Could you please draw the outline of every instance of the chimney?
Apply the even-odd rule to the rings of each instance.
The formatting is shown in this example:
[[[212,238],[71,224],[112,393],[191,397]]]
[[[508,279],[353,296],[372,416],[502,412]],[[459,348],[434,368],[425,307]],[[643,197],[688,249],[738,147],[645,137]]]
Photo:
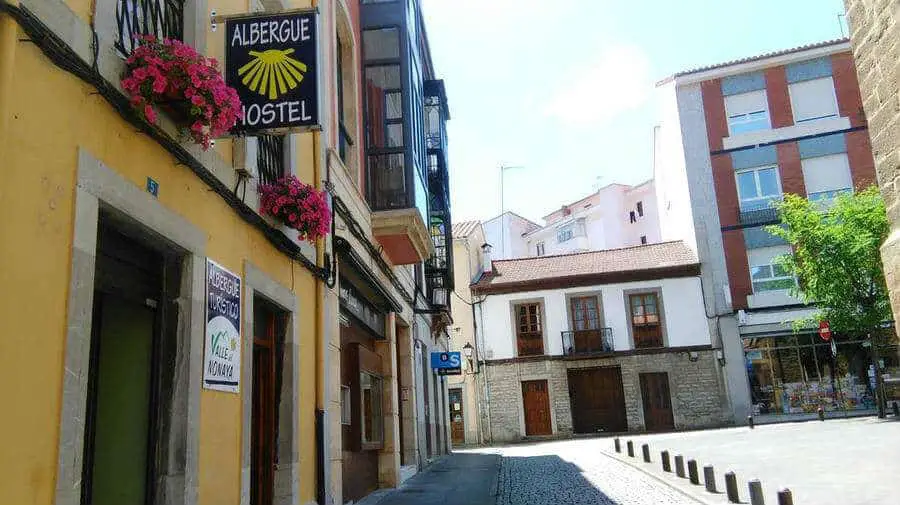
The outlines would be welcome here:
[[[491,255],[492,247],[490,244],[486,243],[481,246],[483,254],[483,258],[482,267],[483,274],[490,274],[492,271],[492,253]]]

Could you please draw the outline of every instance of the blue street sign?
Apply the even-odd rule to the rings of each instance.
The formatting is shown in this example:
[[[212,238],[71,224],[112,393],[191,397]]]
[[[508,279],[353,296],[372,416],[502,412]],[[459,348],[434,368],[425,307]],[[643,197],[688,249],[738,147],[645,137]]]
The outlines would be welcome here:
[[[431,352],[431,367],[438,370],[445,369],[459,369],[461,366],[461,352]]]

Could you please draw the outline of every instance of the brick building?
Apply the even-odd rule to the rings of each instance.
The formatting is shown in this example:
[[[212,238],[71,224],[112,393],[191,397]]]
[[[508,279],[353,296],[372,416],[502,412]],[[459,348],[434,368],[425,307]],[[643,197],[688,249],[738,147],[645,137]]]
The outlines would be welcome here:
[[[824,207],[838,194],[860,190],[876,182],[868,130],[849,41],[837,40],[801,47],[679,73],[657,84],[663,117],[655,135],[655,174],[659,194],[661,227],[664,240],[683,239],[696,248],[702,267],[707,308],[715,313],[710,329],[726,354],[728,387],[735,419],[741,420],[751,413],[758,415],[780,414],[809,415],[823,402],[831,408],[866,410],[871,400],[866,378],[867,354],[859,343],[838,338],[838,359],[833,363],[828,345],[814,336],[814,329],[794,335],[792,323],[810,316],[814,310],[789,294],[796,281],[778,266],[775,258],[792,252],[788,244],[765,231],[766,226],[779,223],[773,204],[789,192],[820,201]],[[848,404],[837,405],[833,403],[835,387],[842,387]]]
[[[471,287],[476,298],[477,337],[483,357],[478,371],[484,394],[482,413],[485,442],[506,442],[534,436],[563,436],[578,433],[673,430],[723,425],[730,417],[719,351],[713,348],[705,315],[696,256],[682,241],[626,248],[509,260],[486,261],[484,276]]]

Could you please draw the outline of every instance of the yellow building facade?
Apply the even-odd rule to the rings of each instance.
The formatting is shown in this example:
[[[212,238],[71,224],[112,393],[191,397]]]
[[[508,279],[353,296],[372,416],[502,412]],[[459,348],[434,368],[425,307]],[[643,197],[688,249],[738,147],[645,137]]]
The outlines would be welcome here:
[[[257,214],[256,179],[242,181],[241,173],[255,163],[250,141],[221,139],[207,152],[185,139],[164,113],[156,129],[145,126],[130,113],[119,83],[125,61],[115,47],[122,6],[130,8],[145,2],[113,0],[5,0],[0,13],[0,151],[2,167],[0,210],[8,217],[0,230],[0,277],[3,283],[1,311],[6,337],[0,343],[0,368],[9,409],[0,419],[0,502],[12,504],[132,503],[133,498],[156,504],[249,504],[256,493],[269,493],[271,503],[315,503],[317,482],[316,412],[325,410],[324,293],[329,274],[324,257],[325,243],[300,243],[295,232]],[[241,343],[230,351],[241,353],[237,393],[204,388],[207,259],[240,277]],[[273,7],[240,0],[185,1],[182,39],[205,54],[222,58],[223,31],[210,14],[226,15]],[[252,372],[266,359],[264,335],[269,329],[277,333],[267,366],[280,390],[277,409],[263,406],[274,429],[267,449],[276,461],[257,481],[254,462],[255,382],[265,383]],[[285,171],[320,187],[325,157],[318,131],[285,137]],[[148,442],[131,453],[121,449],[139,439]],[[309,7],[309,2],[286,2],[278,7]],[[275,488],[261,491],[255,485],[268,480]]]
[[[1,316],[7,336],[0,340],[0,373],[10,408],[0,419],[0,503],[55,505],[292,505],[349,503],[379,488],[395,486],[447,451],[449,434],[446,380],[428,365],[431,353],[447,351],[452,263],[449,259],[449,196],[444,121],[449,118],[443,86],[430,64],[418,76],[421,85],[382,90],[382,99],[404,96],[404,120],[375,126],[367,109],[375,88],[366,66],[402,65],[400,61],[366,62],[362,39],[383,35],[384,19],[413,19],[407,30],[424,32],[418,2],[364,5],[358,0],[0,0],[0,211],[8,217],[0,228]],[[150,125],[131,109],[121,83],[132,34],[145,33],[180,39],[203,55],[225,60],[225,20],[251,13],[265,14],[300,10],[316,13],[318,127],[305,131],[219,139],[206,151],[188,139],[172,110],[157,107],[158,123]],[[330,234],[311,243],[298,239],[296,231],[260,212],[259,184],[286,174],[328,192],[333,224]],[[366,136],[367,128],[401,131],[428,149],[413,150],[408,140],[403,178],[426,177],[397,195],[393,181],[378,181],[379,158],[397,160],[397,150],[385,153]],[[427,38],[402,40],[428,55]],[[426,132],[421,129],[425,113],[434,118]]]

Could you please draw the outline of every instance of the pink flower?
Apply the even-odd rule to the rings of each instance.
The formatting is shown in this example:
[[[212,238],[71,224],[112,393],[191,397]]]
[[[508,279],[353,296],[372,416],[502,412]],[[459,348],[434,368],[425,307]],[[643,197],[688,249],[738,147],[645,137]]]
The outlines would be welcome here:
[[[166,91],[167,83],[166,79],[160,75],[154,80],[152,88],[154,92],[162,94]]]
[[[155,111],[151,105],[148,104],[144,106],[144,114],[148,122],[155,124],[157,119]]]

